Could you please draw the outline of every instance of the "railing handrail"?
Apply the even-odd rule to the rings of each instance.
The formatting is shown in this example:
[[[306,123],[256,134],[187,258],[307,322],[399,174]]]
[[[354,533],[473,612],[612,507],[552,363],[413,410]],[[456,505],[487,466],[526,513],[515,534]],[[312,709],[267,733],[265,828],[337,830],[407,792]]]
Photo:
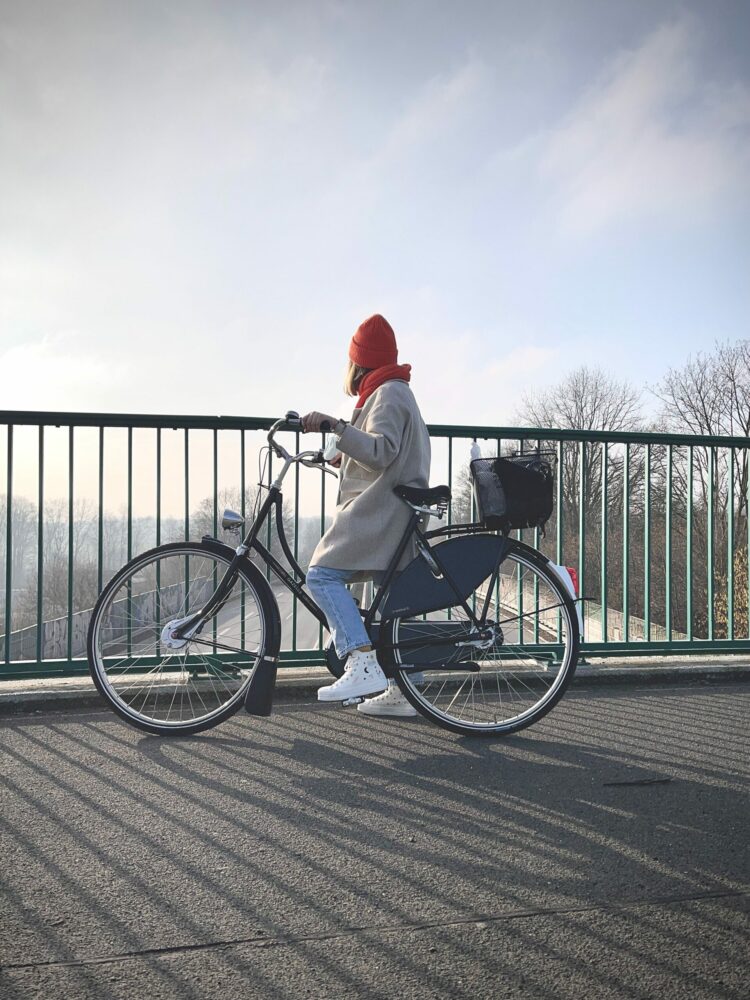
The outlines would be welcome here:
[[[750,448],[750,438],[739,436],[707,435],[661,432],[589,430],[507,426],[436,424],[427,424],[429,433],[434,436],[487,439],[566,440],[615,443],[740,448]],[[245,417],[225,415],[183,415],[69,412],[65,411],[38,411],[0,410],[0,424],[9,425],[146,428],[185,429],[268,430],[278,417]]]

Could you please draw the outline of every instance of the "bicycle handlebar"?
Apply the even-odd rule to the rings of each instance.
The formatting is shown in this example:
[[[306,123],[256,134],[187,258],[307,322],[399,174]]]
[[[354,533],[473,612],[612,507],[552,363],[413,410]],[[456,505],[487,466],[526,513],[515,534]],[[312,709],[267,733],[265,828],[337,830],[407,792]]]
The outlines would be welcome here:
[[[322,471],[330,474],[336,477],[336,473],[326,468],[321,448],[316,452],[302,452],[298,455],[293,456],[281,445],[274,440],[275,434],[279,431],[289,431],[304,432],[299,414],[294,411],[287,411],[284,417],[274,422],[269,431],[267,438],[270,447],[277,456],[288,462],[298,461],[309,467],[320,467]],[[324,419],[321,423],[320,431],[325,432],[332,430],[330,421]]]
[[[298,414],[294,411],[288,411],[284,418],[281,418],[274,423],[269,431],[268,438],[269,443],[273,443],[272,439],[277,431],[293,431],[304,432],[302,421]],[[333,427],[329,420],[322,420],[320,427],[320,431],[326,433],[332,431]]]

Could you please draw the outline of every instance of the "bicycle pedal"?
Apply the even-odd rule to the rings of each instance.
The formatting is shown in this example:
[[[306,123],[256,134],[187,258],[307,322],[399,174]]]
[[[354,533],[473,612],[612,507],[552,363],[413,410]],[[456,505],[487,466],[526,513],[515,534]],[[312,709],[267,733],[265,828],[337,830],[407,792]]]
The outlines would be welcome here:
[[[361,703],[365,700],[365,696],[359,696],[344,700],[342,703],[342,707],[350,707],[355,706]]]

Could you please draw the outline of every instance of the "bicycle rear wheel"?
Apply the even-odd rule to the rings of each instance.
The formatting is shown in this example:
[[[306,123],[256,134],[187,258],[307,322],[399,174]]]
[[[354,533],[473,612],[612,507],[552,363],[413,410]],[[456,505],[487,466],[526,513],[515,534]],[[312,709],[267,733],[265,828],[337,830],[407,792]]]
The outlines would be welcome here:
[[[194,542],[168,544],[141,554],[125,566],[104,589],[92,613],[88,637],[89,668],[97,688],[115,712],[132,725],[149,732],[166,735],[193,734],[222,722],[240,708],[254,669],[266,651],[272,612],[266,594],[254,585],[249,575],[241,571],[224,605],[191,641],[174,641],[168,627],[202,608],[228,569],[232,553],[224,554]]]
[[[515,732],[537,721],[560,700],[574,673],[579,653],[579,628],[575,604],[542,555],[523,544],[512,541],[491,594],[486,580],[466,601],[478,617],[486,604],[486,626],[480,634],[460,603],[416,618],[393,619],[389,629],[396,669],[396,680],[408,701],[424,716],[452,731],[473,735],[500,735]]]

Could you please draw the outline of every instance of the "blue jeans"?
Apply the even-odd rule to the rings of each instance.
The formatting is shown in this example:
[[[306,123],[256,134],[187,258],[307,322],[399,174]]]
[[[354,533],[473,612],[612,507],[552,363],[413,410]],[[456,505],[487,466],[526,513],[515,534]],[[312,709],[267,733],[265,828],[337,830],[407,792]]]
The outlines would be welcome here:
[[[338,569],[312,565],[306,575],[306,584],[314,599],[325,615],[337,655],[341,660],[354,649],[372,644],[365,627],[359,609],[346,585],[358,571]],[[374,583],[378,586],[386,571],[373,571],[372,576]]]

